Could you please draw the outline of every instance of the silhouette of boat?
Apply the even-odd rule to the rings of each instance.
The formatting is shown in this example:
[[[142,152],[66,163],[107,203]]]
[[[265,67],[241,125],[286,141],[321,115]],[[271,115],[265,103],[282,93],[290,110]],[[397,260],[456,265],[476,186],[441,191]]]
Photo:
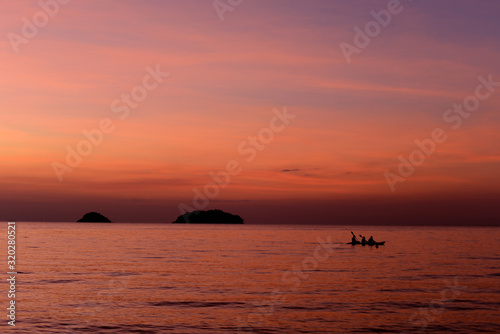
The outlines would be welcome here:
[[[358,241],[356,242],[349,242],[346,244],[357,245],[361,245],[365,246],[366,245],[371,246],[375,246],[384,245],[385,243],[385,241],[380,242],[370,243],[367,242],[363,244],[362,242]]]

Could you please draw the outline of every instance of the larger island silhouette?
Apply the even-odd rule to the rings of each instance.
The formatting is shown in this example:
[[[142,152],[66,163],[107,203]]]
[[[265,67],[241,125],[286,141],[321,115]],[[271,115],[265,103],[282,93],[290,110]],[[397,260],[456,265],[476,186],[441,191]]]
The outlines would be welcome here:
[[[243,219],[239,215],[235,215],[217,209],[215,210],[199,211],[188,212],[184,214],[179,216],[172,224],[179,224],[183,223],[188,224],[243,224]]]

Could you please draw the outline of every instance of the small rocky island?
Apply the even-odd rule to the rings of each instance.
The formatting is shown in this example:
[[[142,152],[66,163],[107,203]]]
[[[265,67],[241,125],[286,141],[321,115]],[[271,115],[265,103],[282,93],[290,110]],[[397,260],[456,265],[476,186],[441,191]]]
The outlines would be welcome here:
[[[100,223],[111,223],[111,221],[107,218],[101,214],[96,212],[90,212],[88,213],[87,213],[80,219],[76,222],[81,222]]]
[[[243,224],[243,220],[240,216],[231,214],[220,210],[209,210],[205,211],[195,211],[186,213],[178,217],[176,221],[173,222],[173,224],[183,223],[190,224]]]

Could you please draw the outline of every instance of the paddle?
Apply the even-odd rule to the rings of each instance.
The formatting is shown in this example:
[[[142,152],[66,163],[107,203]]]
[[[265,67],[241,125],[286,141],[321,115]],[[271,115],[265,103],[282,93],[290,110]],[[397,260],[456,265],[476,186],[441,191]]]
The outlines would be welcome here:
[[[354,239],[355,240],[350,243],[354,244],[354,241],[358,242],[354,233],[351,231],[352,236],[353,234]]]

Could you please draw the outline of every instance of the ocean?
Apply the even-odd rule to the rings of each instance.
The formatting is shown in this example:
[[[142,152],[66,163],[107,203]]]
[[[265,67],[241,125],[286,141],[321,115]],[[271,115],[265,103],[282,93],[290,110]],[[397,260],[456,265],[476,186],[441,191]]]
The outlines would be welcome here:
[[[16,230],[15,328],[8,324],[8,285],[3,278],[3,333],[275,333],[500,333],[500,229],[476,227],[313,226],[303,225],[208,225],[40,223],[17,222]],[[350,230],[387,243],[377,247],[347,245],[351,238]],[[7,267],[7,226],[1,237]]]

